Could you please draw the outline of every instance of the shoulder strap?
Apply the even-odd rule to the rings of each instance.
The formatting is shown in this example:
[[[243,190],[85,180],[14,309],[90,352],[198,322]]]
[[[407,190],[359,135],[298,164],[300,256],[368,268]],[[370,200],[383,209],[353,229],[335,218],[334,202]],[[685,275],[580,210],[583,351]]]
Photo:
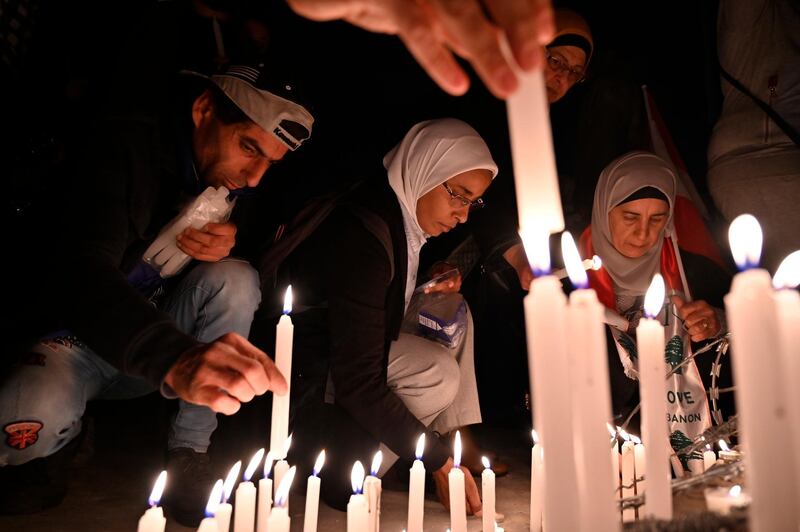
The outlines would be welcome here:
[[[351,204],[347,206],[351,212],[360,219],[366,229],[377,238],[384,248],[389,259],[390,267],[390,280],[394,278],[395,270],[393,244],[388,225],[383,219],[374,212],[359,205]]]
[[[720,65],[720,71],[723,78],[727,81],[735,88],[747,96],[766,113],[797,146],[800,147],[800,134],[780,115],[769,105],[755,95],[734,78]]]

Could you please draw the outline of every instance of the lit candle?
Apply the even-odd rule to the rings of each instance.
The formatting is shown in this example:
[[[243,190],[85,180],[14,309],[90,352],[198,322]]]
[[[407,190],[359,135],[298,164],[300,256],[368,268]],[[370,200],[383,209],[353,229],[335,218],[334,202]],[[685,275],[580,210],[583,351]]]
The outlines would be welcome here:
[[[487,457],[483,456],[482,461],[484,468],[482,475],[482,497],[483,501],[482,508],[482,522],[484,531],[494,532],[495,526],[495,473],[491,470],[489,461]]]
[[[663,325],[656,319],[664,305],[665,288],[663,278],[657,272],[646,293],[644,304],[646,317],[642,318],[637,328],[637,345],[639,358],[640,393],[642,409],[642,436],[648,455],[645,466],[645,475],[648,491],[644,508],[644,517],[668,520],[672,518],[672,502],[669,466],[671,450],[669,446],[667,418],[666,397],[667,392],[665,376],[667,372],[665,357],[665,337]]]
[[[196,532],[218,532],[219,529],[216,520],[214,516],[221,500],[223,489],[223,482],[220,478],[214,485],[206,506],[205,513],[206,517],[201,522]]]
[[[621,448],[621,471],[622,497],[627,498],[635,495],[635,460],[634,449],[635,445],[626,431],[620,429],[619,432],[624,441]],[[634,508],[624,508],[622,514],[622,518],[623,522],[635,521],[635,512]]]
[[[530,383],[533,394],[533,417],[539,432],[543,449],[547,449],[548,456],[544,478],[544,519],[552,530],[580,530],[580,511],[563,511],[564,501],[574,500],[578,489],[575,464],[573,416],[567,345],[567,299],[563,292],[561,282],[554,276],[545,274],[550,270],[549,244],[547,234],[521,233],[533,272],[536,276],[524,301],[527,343],[528,349]],[[528,150],[535,151],[534,147],[528,146]]]
[[[255,517],[256,489],[251,479],[256,469],[260,464],[264,454],[264,449],[262,448],[255,453],[244,472],[243,480],[238,486],[236,491],[234,521],[234,532],[253,532],[255,525]]]
[[[506,102],[517,204],[521,231],[539,230],[549,234],[563,230],[564,222],[549,119],[549,104],[547,99],[542,70],[538,69],[533,72],[516,71],[520,84],[518,90],[508,98]],[[515,61],[510,56],[509,64],[516,65]]]
[[[532,446],[531,461],[531,488],[530,511],[530,528],[531,532],[538,532],[542,530],[543,513],[544,503],[544,468],[542,448],[536,431],[533,428],[531,432],[534,445]]]
[[[574,404],[575,455],[581,528],[603,532],[619,530],[619,521],[615,513],[613,492],[609,490],[607,480],[611,474],[606,455],[605,437],[600,429],[611,417],[611,405],[605,329],[603,322],[604,306],[600,303],[594,290],[588,288],[588,277],[585,270],[587,260],[581,265],[580,256],[571,234],[564,231],[561,241],[562,255],[572,284],[576,289],[570,293],[567,312],[568,330],[575,332],[567,337],[569,364]],[[591,268],[596,263],[587,259]]]
[[[165,530],[166,520],[163,514],[163,510],[158,505],[165,486],[167,473],[166,471],[162,471],[158,476],[156,481],[153,487],[148,501],[150,508],[143,514],[138,523],[138,532],[162,532]]]
[[[360,461],[356,461],[352,469],[351,476],[351,482],[353,490],[353,494],[350,498],[347,507],[347,532],[363,532],[368,530],[369,516],[369,509],[367,500],[363,493],[364,469]]]
[[[229,532],[230,528],[230,520],[232,512],[232,506],[228,503],[234,486],[238,478],[241,467],[241,461],[237,461],[232,467],[227,475],[223,485],[222,503],[218,505],[215,515],[219,530],[219,532]]]
[[[284,442],[284,445],[281,452],[278,456],[282,456],[283,458],[279,460],[274,464],[273,483],[273,489],[274,487],[276,498],[277,496],[277,490],[279,487],[283,477],[289,468],[288,462],[285,458],[288,454],[291,445],[292,435],[290,434]],[[288,494],[286,504],[288,508]]]
[[[707,470],[715,464],[717,459],[716,455],[712,449],[710,445],[707,445],[705,450],[703,454],[703,459],[704,471]]]
[[[591,270],[595,271],[599,270],[602,266],[602,261],[599,256],[593,255],[592,259],[584,259],[581,263],[583,270]],[[560,279],[564,279],[569,277],[569,273],[568,268],[564,268],[554,272],[554,275]],[[562,241],[562,247],[563,245],[563,239]],[[564,260],[566,261],[566,257]]]
[[[741,459],[741,454],[737,451],[732,450],[729,446],[724,440],[720,439],[718,443],[720,449],[719,454],[719,458],[726,462],[733,462],[737,461]]]
[[[287,454],[283,454],[286,449],[284,443],[288,436],[292,360],[293,326],[290,316],[292,305],[292,292],[290,284],[285,293],[283,313],[278,323],[276,332],[275,365],[284,377],[287,383],[287,390],[285,395],[281,396],[273,395],[271,426],[270,449],[276,459],[285,459]],[[275,480],[276,486],[280,481],[276,472]]]
[[[450,518],[452,532],[466,532],[466,504],[465,493],[464,474],[460,467],[461,454],[462,450],[460,431],[456,431],[454,446],[454,453],[453,458],[454,466],[448,474],[450,507]]]
[[[620,473],[620,458],[617,440],[617,432],[611,425],[607,423],[608,430],[611,435],[611,454],[612,476],[614,499],[619,500],[622,498]],[[615,511],[615,515],[617,519],[621,519],[621,514],[619,511]]]
[[[646,466],[646,451],[641,439],[635,436],[631,435],[631,439],[634,443],[634,466],[636,482],[636,494],[638,495],[644,493],[645,487],[645,482],[644,478]]]
[[[410,470],[409,493],[408,518],[408,532],[422,532],[423,528],[425,490],[425,469],[422,459],[425,443],[425,435],[424,433],[419,436],[416,446],[415,459]]]
[[[793,441],[796,490],[800,490],[800,388],[797,384],[800,374],[800,295],[795,288],[800,284],[800,250],[792,253],[784,259],[775,274],[773,281],[773,285],[777,291],[775,298],[780,336],[782,362],[783,366],[784,388],[786,395],[784,403],[788,411],[788,417],[787,430],[791,433]]]
[[[268,528],[269,532],[289,532],[291,522],[287,505],[289,494],[296,470],[293,465],[285,474],[278,488],[275,498],[275,504],[268,519]]]
[[[790,424],[785,399],[780,336],[770,275],[766,270],[756,268],[760,258],[762,235],[757,221],[751,215],[741,215],[733,221],[728,232],[733,256],[742,271],[734,277],[730,293],[724,297],[731,334],[731,354],[741,441],[744,449],[745,477],[753,502],[749,514],[750,531],[759,532],[796,529],[798,521],[797,504],[800,498],[796,485],[791,434],[784,436]]]
[[[267,532],[268,528],[268,521],[272,506],[273,480],[269,476],[274,461],[272,453],[268,452],[264,461],[263,478],[259,480],[258,489],[257,519],[256,522],[257,532]]]
[[[364,492],[368,502],[369,514],[369,532],[376,532],[379,530],[382,486],[381,480],[377,477],[382,461],[382,451],[378,450],[376,453],[371,464],[370,475],[364,480]]]
[[[738,509],[747,507],[751,501],[749,495],[743,492],[740,485],[736,485],[728,489],[727,487],[707,488],[704,491],[705,498],[708,511],[715,512],[722,515],[728,515],[734,508]]]
[[[316,532],[318,520],[319,497],[321,482],[318,476],[325,462],[325,451],[322,449],[314,465],[312,475],[308,477],[306,499],[304,523],[304,532]]]

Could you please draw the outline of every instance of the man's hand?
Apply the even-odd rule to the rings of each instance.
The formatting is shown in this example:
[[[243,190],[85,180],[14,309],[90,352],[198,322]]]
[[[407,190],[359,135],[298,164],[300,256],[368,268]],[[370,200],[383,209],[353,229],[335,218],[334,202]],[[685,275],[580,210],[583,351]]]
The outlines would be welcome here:
[[[216,262],[228,256],[235,243],[236,226],[230,222],[220,224],[208,223],[200,230],[188,227],[176,237],[176,241],[178,248],[188,255],[198,260],[210,262]]]
[[[459,271],[457,274],[424,290],[426,294],[438,292],[445,293],[454,293],[459,292],[462,284],[462,278]],[[454,266],[444,262],[439,262],[432,267],[431,272],[431,277],[433,278],[446,272],[457,268]]]
[[[719,334],[721,327],[715,311],[707,302],[700,300],[690,302],[686,302],[678,296],[673,296],[671,299],[676,306],[680,317],[684,322],[684,326],[689,334],[692,341],[697,342],[712,338]]]
[[[529,290],[530,285],[533,280],[534,276],[529,264],[523,245],[520,243],[514,245],[507,250],[503,254],[504,259],[514,268],[518,275],[520,285],[523,290]]]
[[[466,511],[468,515],[481,515],[482,503],[478,489],[474,479],[469,469],[462,465],[459,469],[464,473],[465,483]],[[448,458],[447,462],[440,469],[433,472],[432,475],[436,485],[437,496],[446,509],[450,510],[449,487],[448,473],[453,469],[454,463],[452,458]]]
[[[168,372],[164,380],[179,397],[191,403],[207,406],[215,411],[230,415],[238,411],[242,402],[247,402],[269,390],[279,395],[285,394],[287,390],[287,382],[268,356],[237,333],[229,333],[209,344],[201,345],[182,354]]]
[[[454,53],[469,61],[492,93],[503,99],[516,90],[518,81],[500,47],[500,36],[505,33],[515,60],[522,69],[531,70],[543,64],[542,46],[551,41],[554,31],[553,11],[549,0],[287,0],[295,12],[309,19],[321,21],[342,19],[370,31],[398,35],[418,62],[441,88],[453,95],[462,95],[469,89],[469,79],[454,57]],[[484,5],[494,21],[486,17]]]

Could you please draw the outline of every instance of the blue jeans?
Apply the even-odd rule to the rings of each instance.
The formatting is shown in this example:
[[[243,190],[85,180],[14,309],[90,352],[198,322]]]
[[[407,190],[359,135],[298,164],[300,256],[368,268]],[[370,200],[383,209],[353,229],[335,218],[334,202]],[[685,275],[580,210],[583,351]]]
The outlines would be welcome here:
[[[82,416],[88,400],[134,398],[154,391],[152,385],[141,379],[124,374],[97,355],[77,338],[66,336],[39,341],[13,370],[0,388],[0,425],[3,429],[3,440],[0,444],[0,466],[17,465],[57,452],[80,433]],[[248,337],[254,313],[260,301],[259,275],[247,262],[236,259],[227,259],[216,263],[198,263],[175,287],[163,307],[174,319],[179,328],[202,342],[211,342],[229,331]],[[168,448],[187,447],[206,453],[213,432],[217,427],[216,414],[208,408],[181,401],[170,430]]]

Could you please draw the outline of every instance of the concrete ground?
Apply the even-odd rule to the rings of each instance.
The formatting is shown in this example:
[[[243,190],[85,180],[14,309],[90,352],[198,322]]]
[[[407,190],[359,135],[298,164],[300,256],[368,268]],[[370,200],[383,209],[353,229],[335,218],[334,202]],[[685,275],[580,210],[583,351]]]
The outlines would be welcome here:
[[[145,508],[152,482],[163,466],[163,442],[165,423],[149,429],[142,423],[143,419],[166,418],[163,404],[158,398],[152,398],[116,404],[113,409],[96,412],[92,417],[92,435],[71,471],[69,493],[60,506],[35,515],[7,517],[0,516],[0,530],[25,530],[29,532],[80,531],[128,532],[136,529],[139,517]],[[501,525],[508,531],[528,531],[530,467],[530,435],[527,430],[493,429],[476,433],[484,448],[492,450],[511,465],[509,475],[497,479],[497,509],[506,516]],[[405,529],[407,513],[407,492],[400,481],[386,482],[383,494],[381,530],[396,532]],[[429,488],[425,508],[425,530],[444,531],[449,527],[449,516]],[[318,530],[323,531],[345,531],[347,515],[321,504]],[[291,500],[292,530],[302,530],[303,494],[293,494]],[[693,496],[675,504],[679,512],[703,510],[702,497]],[[168,521],[167,532],[179,532],[193,530]],[[468,521],[468,530],[473,531],[481,530],[480,519],[472,517]]]

